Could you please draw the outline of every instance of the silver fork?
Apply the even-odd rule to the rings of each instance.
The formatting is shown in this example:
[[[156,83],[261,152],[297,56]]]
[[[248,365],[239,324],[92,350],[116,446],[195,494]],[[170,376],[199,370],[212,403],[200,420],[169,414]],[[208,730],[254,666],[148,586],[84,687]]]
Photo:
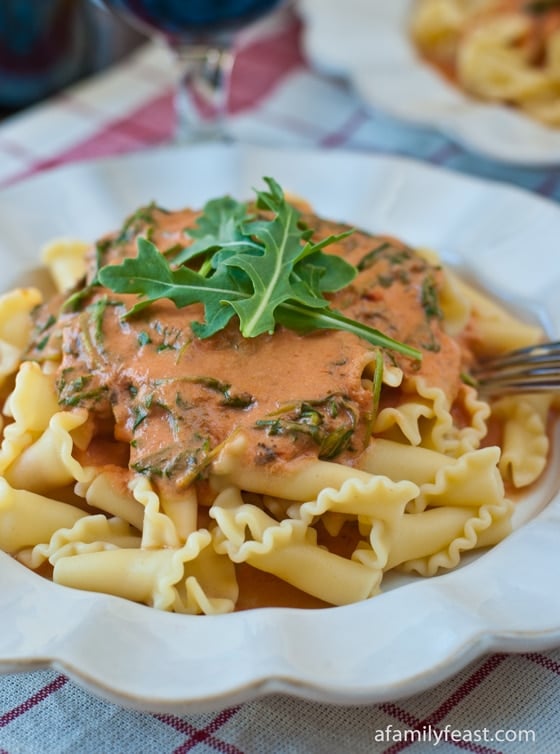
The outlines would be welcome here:
[[[490,395],[520,392],[552,392],[560,390],[560,341],[554,341],[514,350],[495,358],[487,359],[472,369],[471,373],[479,390],[483,393]]]

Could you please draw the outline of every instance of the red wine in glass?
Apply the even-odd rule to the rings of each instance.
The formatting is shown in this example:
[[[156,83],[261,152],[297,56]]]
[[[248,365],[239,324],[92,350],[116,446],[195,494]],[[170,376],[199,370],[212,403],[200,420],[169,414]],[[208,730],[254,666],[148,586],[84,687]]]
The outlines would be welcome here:
[[[212,38],[216,33],[232,31],[246,26],[260,17],[270,12],[280,4],[280,0],[103,0],[104,4],[111,8],[133,25],[148,33],[158,33],[175,42],[179,40],[189,41],[198,37]]]
[[[186,141],[225,135],[225,123],[230,75],[233,62],[232,45],[237,33],[262,17],[271,13],[281,5],[286,4],[286,0],[101,0],[101,4],[113,11],[138,30],[164,39],[176,54],[182,67],[182,73],[176,96],[176,106],[178,122],[177,141]]]

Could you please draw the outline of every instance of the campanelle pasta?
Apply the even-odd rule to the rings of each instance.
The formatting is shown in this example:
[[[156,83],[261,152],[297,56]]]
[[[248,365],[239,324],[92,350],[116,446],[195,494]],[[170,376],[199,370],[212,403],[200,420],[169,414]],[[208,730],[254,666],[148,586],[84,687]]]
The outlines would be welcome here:
[[[283,205],[302,233],[302,242],[331,238],[326,252],[353,264],[353,280],[328,294],[331,309],[412,346],[418,356],[370,343],[354,331],[310,328],[303,333],[281,324],[254,337],[244,337],[235,318],[208,338],[195,335],[205,313],[196,302],[181,306],[162,295],[130,314],[139,297],[103,286],[101,270],[137,257],[140,239],[149,239],[170,262],[170,269],[181,269],[181,256],[210,234],[215,205],[172,213],[150,204],[127,219],[123,227],[91,246],[69,239],[51,242],[42,255],[58,293],[46,298],[36,289],[17,289],[0,298],[0,340],[4,422],[0,452],[0,548],[61,585],[111,594],[161,609],[193,614],[218,614],[265,604],[342,605],[369,598],[381,591],[385,574],[393,569],[428,577],[456,566],[464,553],[496,544],[510,532],[513,506],[506,492],[532,484],[542,474],[548,455],[547,423],[555,404],[552,395],[509,396],[488,403],[465,376],[479,357],[539,341],[540,329],[523,323],[443,267],[433,251],[413,249],[391,237],[375,237],[317,217],[306,206]],[[248,218],[266,224],[269,214],[223,199],[222,255],[228,233],[237,240]],[[304,271],[309,287],[327,273],[323,256],[315,256],[324,268]]]
[[[419,0],[414,7],[411,28],[412,36],[424,56],[466,91],[484,100],[510,104],[522,110],[535,119],[551,127],[560,127],[560,5],[554,0]]]

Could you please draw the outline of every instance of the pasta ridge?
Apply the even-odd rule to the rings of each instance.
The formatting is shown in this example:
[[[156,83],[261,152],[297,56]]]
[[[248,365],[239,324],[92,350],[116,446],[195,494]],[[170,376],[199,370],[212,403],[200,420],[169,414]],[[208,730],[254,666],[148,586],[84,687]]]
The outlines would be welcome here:
[[[142,548],[149,548],[166,547],[173,548],[180,548],[181,541],[173,521],[166,515],[160,511],[160,498],[146,477],[138,476],[132,479],[129,486],[135,499],[144,507],[144,514],[142,534]]]
[[[85,515],[77,520],[71,528],[58,529],[52,536],[49,542],[37,544],[30,552],[23,551],[18,554],[18,559],[30,568],[37,569],[47,560],[53,565],[62,557],[67,557],[84,553],[110,549],[139,547],[140,537],[134,536],[128,523],[117,518],[108,519],[102,514]]]
[[[550,444],[546,432],[546,419],[553,400],[550,395],[527,395],[522,397],[510,396],[503,398],[495,404],[495,414],[503,419],[503,446],[500,463],[500,468],[505,478],[510,477],[517,488],[529,485],[539,477],[545,467]]]
[[[71,411],[64,411],[54,414],[44,432],[30,443],[25,445],[19,454],[13,458],[3,472],[6,479],[14,486],[23,488],[27,487],[33,491],[54,489],[76,481],[85,482],[94,474],[93,470],[83,467],[73,455],[74,442],[71,432],[87,422],[88,412],[84,409],[75,409]]]
[[[145,603],[157,609],[166,610],[173,609],[178,612],[187,612],[187,607],[180,597],[177,585],[185,576],[185,564],[196,559],[204,548],[209,546],[211,539],[209,531],[201,530],[192,534],[182,548],[174,549],[145,550],[129,548],[110,549],[78,554],[58,559],[54,565],[53,580],[57,583],[72,586],[86,582],[91,591],[107,591],[113,594]]]
[[[217,526],[213,531],[214,546],[217,552],[224,553],[235,563],[244,562],[254,567],[279,577],[297,588],[329,603],[337,605],[348,604],[371,596],[377,592],[381,574],[358,562],[344,558],[316,545],[316,533],[301,520],[285,520],[278,522],[256,506],[244,503],[237,489],[231,488],[221,492],[209,513],[217,521]],[[247,539],[245,535],[246,529],[254,539]],[[321,578],[324,573],[329,573],[329,579]]]
[[[462,553],[473,549],[478,546],[487,546],[498,542],[511,531],[510,516],[514,506],[510,500],[504,498],[498,502],[481,505],[477,513],[468,516],[468,509],[462,509],[467,519],[463,525],[462,533],[451,541],[447,547],[436,553],[427,557],[410,560],[399,565],[399,569],[408,572],[415,572],[422,576],[432,576],[444,569],[448,570],[456,567],[460,561]],[[485,539],[480,538],[485,533]]]
[[[433,483],[425,483],[420,486],[419,501],[419,506],[424,508],[443,505],[448,506],[464,506],[469,507],[476,506],[479,500],[492,500],[496,503],[502,499],[504,494],[504,485],[498,469],[498,464],[500,457],[500,448],[491,446],[466,453],[454,462],[439,469]]]

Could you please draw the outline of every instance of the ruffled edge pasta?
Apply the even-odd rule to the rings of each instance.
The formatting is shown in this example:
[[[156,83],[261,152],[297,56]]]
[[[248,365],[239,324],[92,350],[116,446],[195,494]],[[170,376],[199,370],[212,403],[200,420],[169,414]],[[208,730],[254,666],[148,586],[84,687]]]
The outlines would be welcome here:
[[[540,476],[546,465],[550,443],[547,432],[547,417],[554,398],[549,394],[508,395],[493,404],[493,413],[502,420],[502,452],[500,462],[500,468],[504,478],[510,479],[514,486],[518,488],[530,485]]]
[[[137,548],[101,549],[58,558],[54,564],[53,582],[70,587],[105,593],[146,604],[157,609],[190,614],[217,614],[233,611],[238,590],[232,563],[216,554],[210,546],[211,534],[203,529],[191,534],[183,546],[176,549],[145,549]],[[221,579],[208,579],[208,571],[220,569]]]
[[[383,436],[389,439],[399,439],[399,435],[411,445],[427,447],[436,451],[456,456],[479,447],[481,441],[487,432],[487,421],[491,412],[488,403],[478,398],[476,391],[467,385],[462,385],[454,402],[469,420],[464,426],[460,427],[455,424],[452,414],[449,399],[441,388],[429,386],[424,377],[410,377],[407,381],[406,393],[402,402],[397,406],[383,408],[376,418],[373,428],[373,436]]]
[[[301,590],[332,605],[350,604],[370,597],[377,592],[382,573],[317,546],[316,533],[301,520],[285,520],[278,522],[257,506],[244,503],[240,493],[236,488],[228,488],[220,493],[209,511],[217,525],[212,534],[216,551],[225,554],[235,563],[243,563],[272,574]]]
[[[82,466],[72,454],[74,443],[71,432],[87,422],[88,413],[84,408],[56,413],[52,416],[47,427],[36,440],[29,433],[17,434],[7,446],[6,454],[3,459],[3,475],[12,486],[37,491],[44,491],[62,487],[76,481],[86,482],[95,471]]]
[[[116,517],[108,518],[101,514],[84,515],[76,521],[71,528],[61,528],[55,531],[48,542],[38,544],[30,550],[25,550],[18,553],[17,558],[28,567],[35,570],[42,566],[47,560],[52,566],[61,558],[91,552],[96,552],[109,549],[127,548],[137,548],[140,544],[140,537],[134,534],[128,523]]]

